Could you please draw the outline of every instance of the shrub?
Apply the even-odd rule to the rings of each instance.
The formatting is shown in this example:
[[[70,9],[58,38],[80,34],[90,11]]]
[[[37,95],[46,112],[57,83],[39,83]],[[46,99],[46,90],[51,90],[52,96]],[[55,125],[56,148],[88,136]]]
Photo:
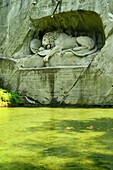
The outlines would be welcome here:
[[[0,106],[18,106],[20,102],[19,97],[19,95],[17,94],[12,93],[6,90],[0,88]]]

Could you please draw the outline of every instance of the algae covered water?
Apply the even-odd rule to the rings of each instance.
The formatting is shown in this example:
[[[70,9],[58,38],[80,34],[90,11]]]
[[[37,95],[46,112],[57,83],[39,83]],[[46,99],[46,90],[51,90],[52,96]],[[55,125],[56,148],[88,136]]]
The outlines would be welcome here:
[[[60,108],[0,108],[0,170],[77,170],[100,170],[113,169],[113,109],[82,109],[74,108],[76,109]]]

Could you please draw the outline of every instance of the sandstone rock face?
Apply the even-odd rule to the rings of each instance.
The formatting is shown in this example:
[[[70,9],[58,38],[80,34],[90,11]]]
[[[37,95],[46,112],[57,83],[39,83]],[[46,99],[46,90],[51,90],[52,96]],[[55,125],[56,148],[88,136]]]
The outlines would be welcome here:
[[[65,0],[60,1],[54,0],[43,0],[39,1],[23,0],[0,0],[0,86],[9,89],[13,92],[17,92],[21,95],[25,97],[28,101],[37,105],[75,105],[113,105],[113,46],[113,4],[112,0],[89,0],[69,0],[71,1]],[[77,56],[71,51],[57,51],[50,59],[47,65],[43,62],[43,55],[47,55],[45,50],[41,43],[43,37],[46,32],[52,32],[56,30],[60,30],[72,37],[85,36],[91,37],[94,41],[97,49],[94,53],[84,56]],[[51,50],[51,46],[48,46],[49,50]],[[38,55],[38,50],[41,51]]]

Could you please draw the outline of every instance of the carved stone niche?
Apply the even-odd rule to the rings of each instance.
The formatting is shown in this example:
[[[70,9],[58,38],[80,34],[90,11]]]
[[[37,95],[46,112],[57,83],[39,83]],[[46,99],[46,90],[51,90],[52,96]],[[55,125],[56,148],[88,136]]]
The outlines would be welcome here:
[[[34,34],[30,43],[31,54],[35,54],[38,60],[38,56],[41,61],[42,59],[41,65],[39,64],[38,63],[37,67],[48,66],[58,66],[67,65],[65,66],[72,65],[80,65],[82,64],[83,56],[87,56],[89,55],[94,57],[94,53],[95,54],[96,56],[100,49],[104,46],[105,40],[105,36],[102,21],[100,17],[96,12],[90,11],[79,10],[77,11],[72,11],[55,14],[51,16],[44,17],[40,19],[31,20],[32,23],[35,29]],[[76,48],[72,47],[74,48],[74,52],[70,50],[62,52],[63,48],[62,48],[60,52],[59,49],[51,53],[51,49],[53,48],[54,50],[55,43],[53,47],[51,47],[51,44],[48,44],[48,46],[44,48],[43,42],[43,38],[49,31],[51,35],[56,33],[54,32],[62,32],[58,35],[62,34],[66,34],[64,36],[72,37],[74,38],[75,37],[77,41],[78,39],[77,49],[78,51],[78,46],[80,46],[80,50],[82,45],[83,45],[83,48],[86,43],[81,37],[86,37],[86,39],[91,38],[94,42],[94,49],[96,46],[97,50],[93,49],[93,53],[89,53],[86,55],[84,55],[85,51],[84,50],[78,55],[77,56],[75,52]],[[68,39],[64,38],[66,42],[66,40],[68,41]],[[38,39],[34,38],[38,36]],[[89,49],[89,51],[92,50],[92,49]],[[83,44],[82,43],[81,41],[83,41]],[[55,57],[50,57],[53,56]],[[45,59],[42,58],[44,57]]]

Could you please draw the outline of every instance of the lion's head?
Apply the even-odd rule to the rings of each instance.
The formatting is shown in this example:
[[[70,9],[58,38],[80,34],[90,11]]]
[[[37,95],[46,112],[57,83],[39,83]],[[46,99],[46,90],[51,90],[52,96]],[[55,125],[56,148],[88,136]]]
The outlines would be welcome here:
[[[54,32],[49,32],[45,33],[42,39],[42,46],[46,49],[50,49],[54,47],[55,45],[55,41],[58,37],[60,33],[58,32],[60,31],[52,31]]]
[[[44,35],[42,39],[42,45],[45,49],[49,49],[54,47],[54,39],[52,35],[52,32],[49,32],[45,34]]]

